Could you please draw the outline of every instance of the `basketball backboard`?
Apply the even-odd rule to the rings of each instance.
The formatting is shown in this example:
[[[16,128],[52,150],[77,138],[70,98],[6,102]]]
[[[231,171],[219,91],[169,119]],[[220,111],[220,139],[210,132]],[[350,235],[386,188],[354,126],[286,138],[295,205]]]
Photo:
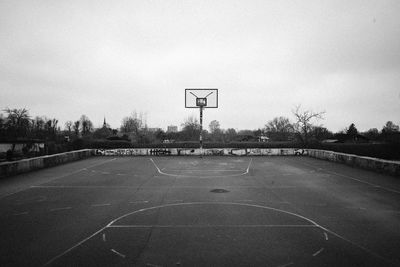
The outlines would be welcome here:
[[[188,108],[200,108],[198,107],[207,108],[218,108],[218,89],[185,89],[185,107]]]

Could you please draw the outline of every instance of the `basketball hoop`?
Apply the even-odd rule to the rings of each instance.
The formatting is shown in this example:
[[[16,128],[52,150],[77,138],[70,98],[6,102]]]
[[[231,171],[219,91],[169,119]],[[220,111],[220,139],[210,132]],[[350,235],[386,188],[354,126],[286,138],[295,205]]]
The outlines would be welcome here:
[[[200,112],[200,134],[199,138],[200,148],[200,153],[202,157],[203,151],[203,138],[202,134],[203,122],[203,108],[218,108],[218,89],[185,89],[185,108],[199,108]]]
[[[207,98],[196,98],[196,106],[201,107],[206,107],[207,105]]]

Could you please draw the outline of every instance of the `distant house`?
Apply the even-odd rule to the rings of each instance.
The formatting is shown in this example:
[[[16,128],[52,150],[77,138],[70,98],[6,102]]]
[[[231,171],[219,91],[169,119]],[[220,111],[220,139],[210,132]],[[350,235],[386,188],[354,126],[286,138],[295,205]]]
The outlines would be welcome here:
[[[163,129],[159,128],[148,128],[148,131],[152,133],[154,133],[158,131],[161,131]]]
[[[266,136],[259,136],[258,139],[259,142],[268,142],[270,138]]]
[[[358,134],[351,135],[347,134],[336,134],[335,137],[336,138],[338,143],[368,143],[369,141],[370,140],[366,137],[362,135]]]
[[[178,127],[173,125],[169,126],[167,128],[167,133],[174,133],[178,132]]]
[[[323,143],[337,143],[340,141],[337,139],[326,139],[321,141]]]

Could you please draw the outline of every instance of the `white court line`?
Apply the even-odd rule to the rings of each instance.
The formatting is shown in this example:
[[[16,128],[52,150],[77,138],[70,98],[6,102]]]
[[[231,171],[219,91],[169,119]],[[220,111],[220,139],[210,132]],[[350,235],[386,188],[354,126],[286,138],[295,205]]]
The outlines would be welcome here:
[[[335,236],[344,241],[349,243],[354,246],[383,261],[389,264],[394,266],[394,263],[390,260],[372,251],[367,248],[352,241],[343,236],[340,235],[324,227],[320,226],[321,229]]]
[[[166,169],[169,171],[181,171],[186,172],[184,171],[191,172],[215,172],[213,171],[218,172],[225,172],[223,171],[227,172],[232,171],[238,172],[239,171],[244,171],[242,170],[237,169],[233,170],[235,169],[229,170],[224,170],[212,169],[208,170],[192,169]],[[166,168],[162,168],[163,171]]]
[[[322,248],[313,254],[311,255],[314,257],[320,254],[324,249],[325,248]]]
[[[70,248],[61,253],[54,257],[44,264],[44,266],[46,266],[50,265],[55,261],[68,253],[77,247],[81,245],[98,234],[105,230],[108,227],[104,227],[102,228],[88,237],[79,242]]]
[[[313,225],[321,228],[321,226],[317,224],[317,223],[310,219],[301,215],[291,212],[272,207],[264,206],[253,204],[242,203],[230,202],[188,202],[186,203],[175,203],[162,205],[146,208],[145,208],[128,213],[121,216],[110,222],[106,227],[110,227],[111,226],[116,222],[128,216],[145,211],[162,208],[169,207],[179,206],[200,205],[234,205],[238,206],[251,207],[264,209],[271,210],[279,212],[297,217],[302,219],[312,224],[309,225]]]
[[[294,264],[295,263],[291,262],[283,265],[277,266],[280,267],[286,267],[290,266]]]
[[[390,188],[372,183],[358,179],[354,177],[348,175],[342,174],[332,171],[322,168],[317,167],[311,164],[302,162],[303,163],[299,163],[313,168],[318,170],[316,171],[321,171],[327,173],[328,173],[341,177],[349,179],[371,186],[375,188],[379,188],[393,193],[400,194],[400,191],[395,190]]]
[[[16,213],[12,214],[15,216],[26,215],[30,212],[22,212],[18,213]]]
[[[145,200],[143,201],[136,201],[128,202],[131,204],[139,204],[146,203],[150,202]]]
[[[108,224],[104,227],[94,233],[53,258],[47,262],[44,266],[47,266],[51,264],[55,261],[81,245],[108,228],[112,228],[114,223],[124,218],[134,214],[155,209],[167,207],[181,206],[196,205],[234,205],[246,207],[251,207],[258,208],[280,212],[285,214],[294,216],[302,219],[310,223],[314,226],[337,237],[342,240],[347,242],[369,254],[384,261],[388,263],[393,264],[391,261],[362,246],[332,231],[318,224],[312,220],[304,216],[291,212],[275,208],[264,206],[252,204],[239,203],[229,202],[189,202],[187,203],[182,203],[168,204],[146,208],[137,210],[123,215],[115,219]],[[326,238],[327,235],[324,234]]]
[[[245,225],[233,225],[226,224],[222,225],[112,225],[107,227],[110,228],[319,228],[318,226],[314,225],[301,225],[303,224],[297,225],[264,225],[262,224],[250,225],[243,224]]]
[[[87,169],[99,166],[112,161],[116,160],[118,158],[113,158],[99,163],[93,164],[83,168],[77,170],[70,173],[65,174],[54,178],[39,185],[45,184],[49,182],[51,182],[55,180],[67,177],[80,172],[87,170]]]
[[[112,252],[123,258],[124,258],[126,257],[127,256],[113,249],[110,249]]]
[[[127,188],[127,189],[131,188],[152,189],[162,189],[170,187],[169,185],[161,186],[144,186],[140,187],[139,185],[133,186],[95,186],[89,185],[91,186],[78,185],[74,186],[64,185],[40,185],[36,186],[31,186],[31,188],[70,188],[72,189],[77,188],[77,189],[81,188],[96,189],[96,188],[101,189],[122,189]],[[216,187],[214,186],[174,186],[175,189],[213,189]],[[239,189],[244,188],[248,189],[255,188],[257,189],[261,187],[257,186],[250,186],[246,185],[240,186],[228,186],[228,185],[223,188],[232,189]],[[298,186],[265,186],[265,188],[276,189],[287,189],[298,188]],[[209,176],[209,178],[212,178],[216,176],[214,176]],[[165,176],[157,176],[160,177],[160,178]]]
[[[165,202],[170,203],[179,203],[184,202],[184,200],[176,199],[173,199],[169,200],[165,200]]]
[[[56,208],[50,209],[50,212],[64,210],[68,210],[73,208],[71,207],[63,207],[59,208]]]
[[[87,170],[87,168],[90,168],[98,166],[114,160],[116,160],[116,158],[112,158],[114,159],[107,160],[103,162],[91,165],[81,169],[74,171],[70,173],[59,176],[51,179],[47,181],[40,184],[38,185],[42,185],[53,181],[59,179],[64,178],[77,173]],[[36,186],[29,186],[26,188],[24,188],[11,193],[10,193],[0,196],[0,200],[4,198],[15,194],[26,190],[30,188],[34,188]]]
[[[224,202],[193,202],[191,203],[181,203],[169,204],[142,209],[131,212],[121,216],[115,219],[108,224],[106,226],[95,232],[91,235],[82,240],[63,252],[57,255],[48,261],[44,266],[50,265],[60,258],[67,254],[84,243],[91,239],[95,236],[102,232],[106,229],[110,227],[116,222],[128,216],[141,212],[149,210],[161,208],[166,207],[176,206],[191,205],[236,205],[243,206],[260,208],[265,209],[272,210],[295,216],[303,219],[318,227],[322,228],[312,220],[300,215],[286,211],[264,206],[247,204],[242,203]]]
[[[105,204],[93,204],[90,206],[95,207],[109,206],[112,204],[108,203],[103,203]]]
[[[194,178],[216,178],[231,177],[242,176],[248,174],[250,169],[250,164],[251,166],[252,162],[253,159],[251,158],[249,163],[245,171],[241,173],[237,174],[223,175],[219,175],[201,176],[194,176],[178,174],[172,174],[164,172],[159,168],[152,158],[150,158],[150,160],[153,164],[157,170],[159,174],[165,175],[166,176],[175,177]],[[191,171],[190,169],[188,170],[180,170],[183,171]]]
[[[137,188],[140,186],[100,186],[102,185],[96,186],[82,186],[76,185],[78,186],[59,185],[38,185],[36,186],[31,186],[31,188],[108,188],[106,189],[113,188],[117,189],[126,188]]]

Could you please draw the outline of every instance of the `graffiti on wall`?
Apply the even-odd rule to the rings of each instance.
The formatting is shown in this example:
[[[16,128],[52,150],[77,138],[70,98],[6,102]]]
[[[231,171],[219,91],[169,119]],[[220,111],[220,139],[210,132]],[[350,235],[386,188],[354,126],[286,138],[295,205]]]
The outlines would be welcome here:
[[[205,155],[216,156],[220,156],[224,155],[224,150],[222,149],[206,149],[204,152]]]
[[[115,156],[129,156],[146,155],[147,153],[147,148],[144,152],[143,149],[97,149],[95,153],[96,153],[96,155]]]
[[[262,156],[297,155],[299,156],[304,155],[308,155],[308,151],[304,149],[299,149],[287,148],[283,149],[279,148],[266,149],[262,148],[243,149],[239,148],[211,149],[204,149],[201,151],[200,149],[184,148],[171,149],[163,148],[140,148],[135,149],[98,149],[95,151],[96,155],[113,156],[144,156],[148,155],[155,156],[168,156],[173,155],[177,156],[194,155],[200,156],[201,154],[211,156],[221,156],[225,155],[240,156]]]
[[[229,154],[237,156],[242,156],[247,155],[247,149],[231,149]]]
[[[152,155],[171,155],[171,151],[168,149],[150,149],[149,154]]]

